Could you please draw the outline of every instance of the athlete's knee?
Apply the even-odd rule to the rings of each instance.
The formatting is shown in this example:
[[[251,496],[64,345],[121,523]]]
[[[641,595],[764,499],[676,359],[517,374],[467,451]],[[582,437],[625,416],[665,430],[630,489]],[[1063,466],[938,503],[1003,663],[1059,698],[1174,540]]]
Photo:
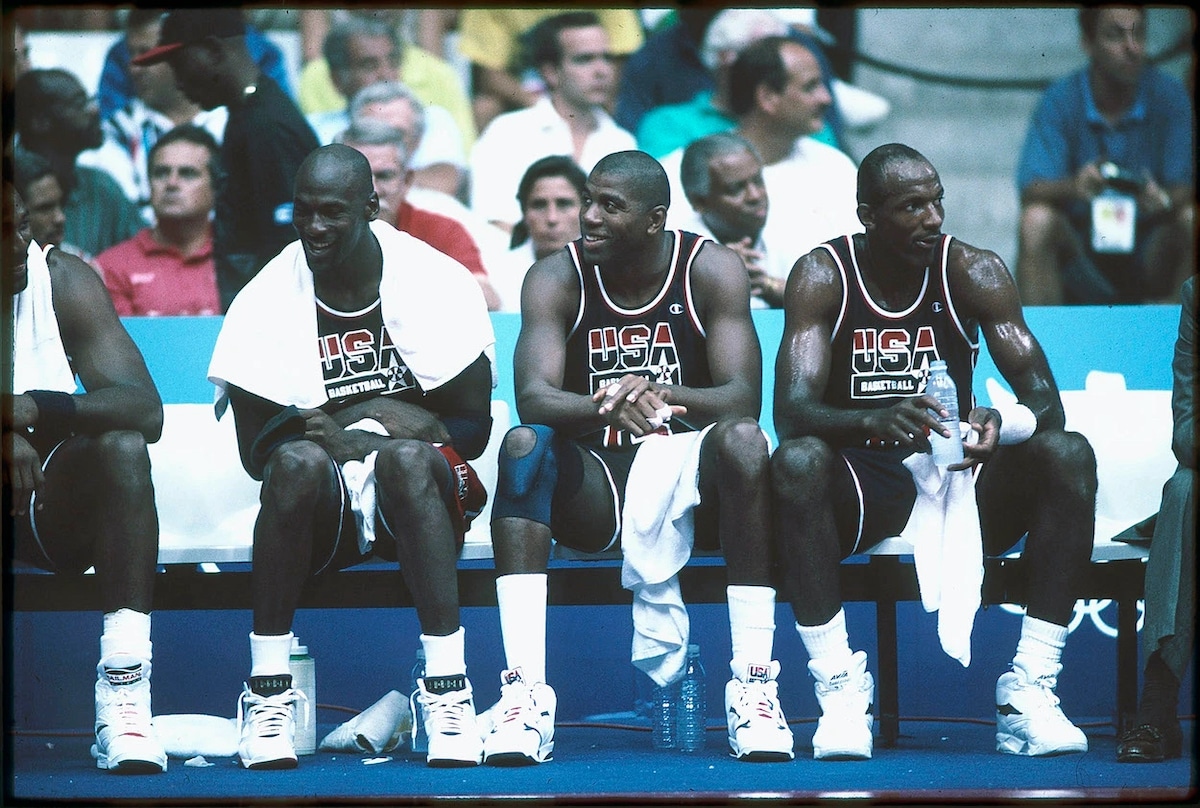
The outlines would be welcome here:
[[[503,439],[498,458],[497,490],[491,518],[516,517],[529,519],[549,525],[551,504],[558,475],[558,460],[554,430],[542,425],[520,425],[510,430]]]
[[[741,476],[760,476],[767,471],[769,462],[769,449],[766,437],[756,420],[749,418],[741,418],[726,422],[718,422],[714,427],[706,443],[710,443],[717,450],[720,470]]]
[[[308,488],[315,485],[328,474],[333,461],[327,452],[319,445],[314,442],[305,440],[294,440],[279,446],[268,459],[264,471],[264,487],[273,488]]]
[[[1094,451],[1087,439],[1081,433],[1056,430],[1039,433],[1030,439],[1035,453],[1035,466],[1043,470],[1049,482],[1078,484],[1087,492],[1094,494],[1097,486],[1097,463]]]
[[[402,489],[412,487],[418,488],[434,484],[435,463],[445,463],[444,458],[432,445],[423,441],[402,439],[389,441],[378,452],[375,463],[375,474],[378,485],[390,490]]]
[[[807,436],[783,442],[774,452],[771,459],[772,485],[777,495],[787,499],[796,498],[815,493],[819,490],[823,491],[829,478],[836,454],[826,442],[816,437]]]
[[[141,433],[134,430],[113,430],[101,434],[91,441],[91,455],[95,461],[97,471],[106,479],[119,482],[123,485],[148,485],[150,480],[150,463],[146,439]]]

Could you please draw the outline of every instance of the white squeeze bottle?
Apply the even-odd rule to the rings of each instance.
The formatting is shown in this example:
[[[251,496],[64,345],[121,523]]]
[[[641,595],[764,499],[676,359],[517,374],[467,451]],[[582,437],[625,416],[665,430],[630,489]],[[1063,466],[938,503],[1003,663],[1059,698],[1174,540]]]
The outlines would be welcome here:
[[[307,646],[300,644],[298,638],[293,637],[289,663],[293,686],[307,697],[307,706],[298,704],[295,714],[295,750],[298,755],[310,755],[316,752],[316,691],[315,660],[308,652]]]
[[[943,467],[962,462],[964,458],[960,427],[958,401],[956,385],[949,374],[945,360],[935,360],[930,365],[930,373],[926,393],[937,399],[942,409],[947,410],[947,416],[938,418],[940,423],[950,431],[952,437],[946,438],[932,429],[929,436],[933,459],[936,465]]]

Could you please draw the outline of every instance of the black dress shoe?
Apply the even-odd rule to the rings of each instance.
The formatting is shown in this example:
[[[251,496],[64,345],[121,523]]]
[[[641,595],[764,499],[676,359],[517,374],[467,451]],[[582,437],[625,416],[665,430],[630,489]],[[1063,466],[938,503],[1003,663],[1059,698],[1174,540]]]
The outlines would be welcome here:
[[[1124,763],[1149,763],[1160,762],[1166,759],[1180,757],[1182,749],[1182,731],[1177,721],[1171,728],[1160,728],[1150,724],[1142,724],[1124,733],[1119,740],[1117,750],[1117,761]]]

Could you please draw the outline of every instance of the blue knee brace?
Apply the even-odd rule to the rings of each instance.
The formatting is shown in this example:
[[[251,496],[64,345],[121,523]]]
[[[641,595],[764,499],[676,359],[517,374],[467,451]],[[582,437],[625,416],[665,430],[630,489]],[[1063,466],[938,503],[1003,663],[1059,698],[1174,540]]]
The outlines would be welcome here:
[[[512,457],[502,445],[498,460],[498,474],[497,489],[492,512],[492,519],[507,517],[525,518],[549,526],[551,513],[551,503],[558,476],[558,458],[555,449],[555,438],[553,429],[542,425],[522,425],[513,429],[531,429],[535,434],[535,446],[522,457]]]

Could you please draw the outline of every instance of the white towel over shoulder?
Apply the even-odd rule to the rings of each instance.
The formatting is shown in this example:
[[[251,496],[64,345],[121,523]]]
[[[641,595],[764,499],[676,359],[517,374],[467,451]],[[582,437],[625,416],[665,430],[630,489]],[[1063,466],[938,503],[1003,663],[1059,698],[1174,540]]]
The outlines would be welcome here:
[[[209,380],[217,386],[217,416],[223,412],[225,385],[231,384],[275,403],[312,409],[327,401],[319,360],[314,285],[300,241],[285,246],[237,295],[224,318],[208,371]],[[485,351],[493,361],[493,387],[496,379],[493,330],[481,289],[464,266],[424,242],[381,221],[373,221],[370,226],[382,249],[384,260],[380,291],[383,317],[391,339],[424,391],[431,391],[455,377]]]
[[[698,484],[700,447],[711,426],[699,432],[647,437],[631,465],[622,512],[623,586],[634,593],[632,663],[661,685],[674,681],[682,671],[691,627],[676,575],[690,558],[694,537],[694,508],[700,501]]]
[[[13,298],[14,331],[13,352],[13,392],[19,394],[32,390],[45,390],[73,393],[78,389],[62,340],[57,319],[53,306],[51,278],[46,257],[53,246],[41,247],[31,240],[27,254],[27,284],[25,289]]]

